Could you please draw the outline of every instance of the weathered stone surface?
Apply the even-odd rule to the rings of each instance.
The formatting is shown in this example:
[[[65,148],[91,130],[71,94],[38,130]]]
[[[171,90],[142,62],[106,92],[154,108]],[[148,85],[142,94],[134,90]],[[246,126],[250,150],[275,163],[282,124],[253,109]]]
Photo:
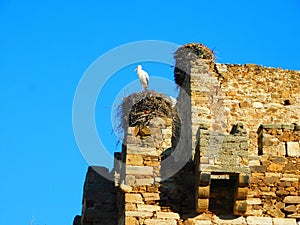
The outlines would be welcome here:
[[[125,225],[139,225],[139,224],[138,220],[134,217],[125,217]]]
[[[131,154],[148,155],[158,156],[162,153],[159,151],[157,151],[157,149],[153,147],[147,147],[149,148],[143,147],[142,147],[130,144],[127,144],[127,154]]]
[[[126,174],[143,175],[153,175],[153,167],[145,166],[126,166]]]
[[[273,218],[273,225],[297,225],[296,220],[296,219],[280,218]]]
[[[196,212],[201,213],[205,212],[206,211],[207,211],[209,204],[209,199],[198,199],[196,204]]]
[[[292,213],[294,214],[289,214],[288,216],[289,218],[293,218],[300,219],[300,213]]]
[[[136,211],[137,209],[136,204],[134,203],[125,203],[125,210],[132,211]]]
[[[236,215],[244,215],[247,210],[247,204],[246,200],[238,200],[236,201],[235,201],[234,205],[233,214]]]
[[[236,199],[239,200],[246,200],[247,198],[248,191],[248,187],[238,187],[236,195]]]
[[[294,205],[289,205],[285,207],[284,206],[284,211],[291,213],[293,213],[297,212],[297,207]]]
[[[262,204],[262,200],[259,198],[248,198],[247,200],[247,204],[250,205],[258,205]]]
[[[210,186],[199,186],[198,189],[198,197],[203,199],[208,198],[209,198],[210,190]]]
[[[254,106],[252,107],[256,108],[261,109],[259,108],[264,108],[264,105],[260,102],[255,102],[251,104]]]
[[[290,156],[295,157],[300,156],[300,147],[299,142],[287,142],[287,155]]]
[[[154,178],[149,178],[145,179],[136,179],[136,185],[140,186],[145,185],[149,185],[154,184]]]
[[[248,216],[246,220],[247,220],[247,224],[250,225],[273,225],[273,223],[272,218],[264,217],[258,217],[252,216]]]
[[[133,186],[134,185],[136,180],[134,175],[126,175],[125,181],[127,186],[128,185]],[[121,187],[122,189],[124,188],[122,187]],[[129,192],[128,190],[127,192]]]
[[[271,163],[267,169],[268,171],[273,172],[281,172],[283,168],[283,165],[281,164],[275,163]]]
[[[194,223],[194,225],[212,225],[212,222],[209,220],[210,221],[206,220],[195,220]]]
[[[159,211],[161,210],[160,206],[156,205],[149,205],[141,204],[137,204],[137,211],[147,211],[154,212]]]
[[[217,216],[214,216],[212,222],[213,220],[213,223],[220,225],[229,225],[227,224],[234,225],[246,225],[247,223],[246,224],[246,219],[243,217],[234,218],[230,217],[225,219],[222,218],[222,219]]]
[[[295,176],[297,177],[286,177],[280,178],[280,181],[285,182],[299,182],[299,178],[296,174]]]
[[[125,202],[139,203],[143,203],[143,199],[141,195],[141,194],[125,193]]]
[[[199,185],[202,186],[208,186],[210,184],[211,180],[211,174],[206,172],[201,172],[200,174],[199,181]]]
[[[266,166],[261,165],[259,166],[251,166],[250,168],[252,173],[253,172],[266,172],[267,168]]]
[[[247,210],[245,214],[245,216],[251,216],[262,217],[263,215],[263,210],[261,209],[251,209],[249,208],[251,207],[247,208]]]
[[[276,208],[274,208],[270,209],[267,213],[271,216],[277,218],[284,218],[285,216],[285,215],[280,209]]]
[[[142,195],[145,201],[152,201],[159,200],[160,198],[160,197],[159,193],[142,193]]]
[[[179,219],[180,217],[178,213],[170,212],[158,212],[156,213],[157,217],[157,218],[170,219]]]
[[[252,106],[250,102],[248,101],[243,101],[239,103],[239,106],[242,108],[248,108]]]
[[[134,217],[145,218],[149,218],[153,216],[153,212],[147,211],[125,211],[125,216],[128,217]]]
[[[239,174],[238,179],[238,184],[240,187],[244,186],[248,186],[250,183],[250,178],[249,174],[241,174],[243,173]]]
[[[177,225],[177,224],[176,220],[171,220],[155,219],[146,219],[144,222],[145,225]]]
[[[295,204],[299,204],[300,202],[300,196],[286,196],[283,201],[284,203],[293,204],[294,203]]]
[[[129,165],[134,165],[139,166],[143,165],[143,155],[137,154],[127,154],[126,157],[126,164]]]

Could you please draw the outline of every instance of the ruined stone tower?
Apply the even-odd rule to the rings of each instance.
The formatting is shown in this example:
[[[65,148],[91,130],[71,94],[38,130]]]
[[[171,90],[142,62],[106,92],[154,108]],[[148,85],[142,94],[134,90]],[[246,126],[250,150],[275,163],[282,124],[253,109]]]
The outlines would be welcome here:
[[[213,52],[201,44],[192,43],[180,47],[175,54],[176,64],[174,72],[175,81],[180,90],[176,106],[172,106],[170,99],[162,94],[151,91],[129,95],[122,104],[124,137],[122,152],[115,154],[115,162],[113,171],[98,167],[89,167],[84,187],[82,215],[75,218],[74,225],[100,225],[104,224],[133,225],[226,224],[264,224],[268,225],[283,224],[295,225],[300,218],[300,200],[299,189],[300,165],[300,72],[259,66],[251,64],[243,65],[218,64],[214,62]],[[103,173],[112,179],[107,180],[102,177]]]

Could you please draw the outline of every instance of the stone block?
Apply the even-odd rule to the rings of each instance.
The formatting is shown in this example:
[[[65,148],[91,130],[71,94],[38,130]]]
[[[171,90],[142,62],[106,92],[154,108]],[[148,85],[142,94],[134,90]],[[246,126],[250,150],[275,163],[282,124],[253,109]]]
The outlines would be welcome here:
[[[258,205],[262,204],[262,202],[260,198],[248,198],[247,200],[247,204],[250,205]]]
[[[297,225],[296,220],[297,219],[282,218],[273,218],[273,225]]]
[[[125,203],[125,210],[128,211],[136,211],[137,208],[135,203]]]
[[[127,150],[126,148],[127,154],[132,154],[147,155],[156,156],[160,156],[161,152],[156,150],[156,148],[154,147],[142,147],[131,144],[127,144]]]
[[[280,209],[276,208],[273,208],[271,209],[267,212],[269,216],[270,215],[271,217],[280,218],[284,218],[285,216],[285,215]]]
[[[145,166],[126,166],[126,174],[139,175],[153,175],[153,167]]]
[[[275,193],[270,191],[263,191],[259,193],[261,194],[259,195],[266,197],[272,197],[276,198],[277,197]]]
[[[284,206],[284,211],[288,212],[289,213],[296,213],[297,211],[297,209],[295,205],[289,205],[285,207]]]
[[[238,184],[240,187],[244,186],[248,186],[250,183],[250,176],[247,174],[239,174],[238,179]]]
[[[242,108],[250,108],[251,107],[251,103],[248,101],[243,101],[239,103],[239,106]]]
[[[287,155],[289,156],[296,157],[300,156],[300,149],[299,142],[287,142]]]
[[[170,212],[157,212],[156,214],[157,218],[166,219],[180,219],[180,217],[178,213]]]
[[[212,225],[212,221],[204,220],[195,220],[194,223],[194,225]]]
[[[240,217],[234,218],[235,217],[221,218],[217,217],[219,216],[214,216],[212,221],[213,221],[214,224],[223,225],[246,225],[247,223],[245,218],[244,217]]]
[[[158,193],[142,193],[142,195],[145,201],[153,201],[160,200],[160,194]]]
[[[268,166],[267,171],[274,172],[281,172],[284,166],[284,165],[277,163],[272,163]]]
[[[143,199],[141,194],[129,193],[125,193],[125,202],[139,203],[143,203]]]
[[[181,225],[195,225],[194,220],[192,219],[187,219],[183,221],[184,222],[179,224]]]
[[[136,179],[136,184],[137,186],[150,185],[154,184],[154,178],[148,178],[146,179]]]
[[[172,220],[155,219],[145,219],[144,224],[145,225],[177,225],[177,221],[172,219]]]
[[[133,186],[135,183],[135,176],[131,175],[127,175],[125,179],[126,185],[128,185]]]
[[[133,217],[148,218],[153,217],[153,212],[147,211],[125,211],[125,216],[128,217]]]
[[[263,155],[272,156],[285,156],[286,154],[285,146],[283,142],[280,143],[276,146],[264,146],[262,149],[262,153]]]
[[[250,167],[255,166],[259,166],[260,165],[260,161],[259,160],[255,160],[251,159],[253,160],[249,160],[249,165]]]
[[[237,188],[236,199],[239,200],[246,200],[247,198],[248,191],[248,187],[239,187]]]
[[[284,177],[280,179],[280,181],[285,182],[299,182],[299,177]],[[296,174],[295,176],[297,176]]]
[[[266,172],[267,167],[262,165],[258,166],[251,166],[250,168],[251,172],[257,173],[258,172]]]
[[[298,213],[292,213],[294,214],[289,214],[288,216],[289,218],[293,218],[300,219],[300,214]]]
[[[199,185],[202,186],[206,186],[210,185],[211,179],[211,175],[210,173],[202,172],[200,174],[199,181]]]
[[[142,166],[143,164],[143,156],[139,154],[127,154],[126,157],[126,163],[127,165],[131,165]]]
[[[159,211],[161,210],[160,206],[156,205],[149,205],[141,204],[137,204],[137,211],[145,211],[154,212]]]
[[[199,186],[198,189],[198,198],[200,198],[204,199],[209,198],[210,190],[210,186]]]
[[[279,202],[277,202],[275,206],[275,207],[279,209],[283,209],[285,207],[285,203]]]
[[[246,210],[245,216],[252,216],[259,217],[263,215],[263,210],[261,209],[250,209],[250,207],[247,207],[247,212]]]
[[[273,225],[273,223],[272,218],[266,217],[260,217],[252,216],[248,216],[246,220],[247,220],[247,224],[250,225]]]
[[[233,214],[236,215],[244,215],[247,209],[247,204],[246,200],[237,200],[236,202],[235,200]]]
[[[201,157],[200,160],[200,164],[209,164],[209,158],[207,157]]]
[[[255,108],[259,109],[264,108],[264,105],[260,102],[256,102],[252,103],[252,106]]]
[[[139,224],[138,220],[134,217],[125,217],[125,224],[123,225],[139,225]]]
[[[197,201],[196,208],[196,212],[198,213],[202,213],[208,210],[209,203],[209,199],[198,199]]]
[[[192,218],[195,220],[206,220],[207,222],[207,220],[211,221],[213,216],[212,214],[208,213],[203,213],[198,215]],[[189,217],[191,217],[190,215]]]
[[[124,183],[120,184],[120,188],[124,193],[127,192],[132,192],[133,188],[131,187],[135,184],[134,183],[129,185],[130,184],[122,184]]]
[[[289,98],[290,94],[290,91],[282,91],[281,93],[281,97],[284,98]]]
[[[300,196],[286,196],[283,201],[284,203],[293,204],[300,204]]]

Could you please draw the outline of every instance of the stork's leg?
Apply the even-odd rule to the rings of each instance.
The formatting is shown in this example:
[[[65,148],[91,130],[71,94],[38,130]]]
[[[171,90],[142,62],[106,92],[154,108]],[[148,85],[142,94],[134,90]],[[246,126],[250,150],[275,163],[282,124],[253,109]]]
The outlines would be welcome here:
[[[147,89],[147,84],[142,84],[143,88],[143,91],[146,91]]]

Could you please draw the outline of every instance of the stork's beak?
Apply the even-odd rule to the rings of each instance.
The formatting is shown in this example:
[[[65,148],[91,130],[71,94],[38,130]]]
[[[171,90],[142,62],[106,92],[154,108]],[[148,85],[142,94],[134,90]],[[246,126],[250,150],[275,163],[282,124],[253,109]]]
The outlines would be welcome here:
[[[134,71],[137,71],[137,69],[136,67]]]

